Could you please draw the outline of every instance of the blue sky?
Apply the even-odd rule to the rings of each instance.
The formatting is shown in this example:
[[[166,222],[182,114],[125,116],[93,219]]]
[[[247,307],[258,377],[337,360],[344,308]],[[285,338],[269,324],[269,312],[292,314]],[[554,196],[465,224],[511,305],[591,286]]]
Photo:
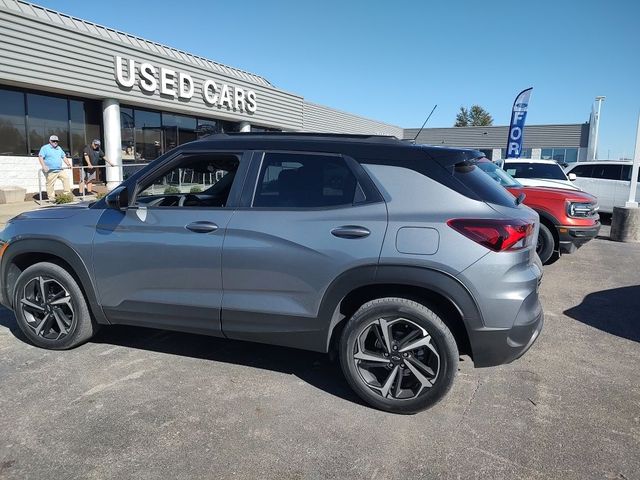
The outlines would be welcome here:
[[[600,158],[632,157],[637,119],[640,112],[640,0],[510,1],[333,1],[218,1],[110,0],[101,2],[82,0],[41,0],[34,3],[168,45],[264,76],[277,87],[301,95],[307,100],[404,127],[419,127],[435,103],[439,105],[428,126],[452,126],[459,107],[479,103],[493,115],[495,125],[508,124],[512,100],[521,89],[533,86],[527,124],[587,122],[594,96],[605,95],[600,124]]]

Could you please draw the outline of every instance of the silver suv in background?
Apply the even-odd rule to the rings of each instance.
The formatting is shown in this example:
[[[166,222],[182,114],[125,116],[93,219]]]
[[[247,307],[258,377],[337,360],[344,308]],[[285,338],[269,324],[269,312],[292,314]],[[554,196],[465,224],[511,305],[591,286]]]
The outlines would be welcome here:
[[[477,368],[512,362],[529,348],[542,330],[543,315],[537,292],[542,270],[535,250],[538,216],[477,167],[478,151],[409,145],[394,138],[288,133],[218,134],[174,149],[135,174],[100,201],[87,205],[43,209],[14,217],[0,235],[0,301],[15,312],[19,326],[29,340],[41,348],[68,349],[89,340],[100,325],[123,324],[156,327],[325,352],[337,351],[345,377],[356,393],[372,406],[397,413],[415,413],[436,403],[449,391],[457,371],[459,353],[470,355]]]
[[[576,179],[574,183],[580,188],[598,198],[601,213],[612,213],[614,206],[622,207],[627,202],[630,190],[632,166],[632,162],[614,161],[592,161],[575,163],[565,168],[565,172],[569,175],[575,175]],[[636,193],[636,201],[640,201],[640,187]]]

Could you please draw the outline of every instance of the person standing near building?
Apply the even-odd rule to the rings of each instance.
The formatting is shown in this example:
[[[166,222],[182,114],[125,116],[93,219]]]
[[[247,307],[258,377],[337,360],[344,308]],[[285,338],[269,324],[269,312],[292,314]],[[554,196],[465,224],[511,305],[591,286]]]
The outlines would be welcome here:
[[[59,138],[55,135],[51,135],[49,139],[49,143],[41,147],[38,157],[44,174],[46,179],[46,190],[49,201],[53,201],[55,194],[55,183],[58,179],[62,181],[64,193],[71,193],[70,182],[67,173],[63,169],[72,167],[64,151],[59,145]],[[62,165],[66,163],[66,167]]]
[[[110,160],[106,158],[104,152],[100,149],[101,141],[95,138],[90,145],[84,148],[83,155],[85,177],[80,185],[80,194],[86,184],[87,194],[92,194],[93,190],[93,183],[97,177],[97,169],[94,167],[100,167],[105,165],[105,162],[109,164],[112,168],[114,165]]]

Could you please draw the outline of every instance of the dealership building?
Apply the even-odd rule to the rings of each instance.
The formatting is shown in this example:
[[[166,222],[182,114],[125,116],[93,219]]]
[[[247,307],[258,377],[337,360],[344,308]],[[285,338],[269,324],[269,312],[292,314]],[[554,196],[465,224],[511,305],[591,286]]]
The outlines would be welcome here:
[[[50,135],[57,135],[64,150],[78,163],[83,148],[94,138],[101,138],[107,158],[123,165],[148,162],[176,146],[215,132],[281,131],[328,132],[358,134],[379,134],[413,139],[419,129],[406,129],[309,102],[303,96],[279,89],[263,77],[157,43],[19,0],[0,0],[0,180],[0,187],[19,186],[30,192],[38,191],[39,163],[36,156]],[[588,158],[589,124],[526,126],[524,150],[534,158],[553,158],[569,162]],[[491,158],[499,158],[506,143],[507,127],[469,127],[463,128],[424,129],[417,137],[417,142],[437,145],[480,148]],[[107,168],[106,179],[112,186],[122,179],[123,168]]]

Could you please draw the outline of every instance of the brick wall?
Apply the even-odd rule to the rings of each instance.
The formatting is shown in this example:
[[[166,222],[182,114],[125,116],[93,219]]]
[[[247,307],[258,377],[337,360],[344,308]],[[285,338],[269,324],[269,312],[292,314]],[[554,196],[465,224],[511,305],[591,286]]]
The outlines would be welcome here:
[[[45,184],[44,177],[39,173],[40,167],[37,157],[22,157],[0,156],[0,187],[17,186],[27,189],[27,193],[38,193],[38,174],[41,177],[42,191],[45,191]],[[61,183],[58,181],[57,189],[61,189]],[[71,174],[69,170],[68,174]]]

